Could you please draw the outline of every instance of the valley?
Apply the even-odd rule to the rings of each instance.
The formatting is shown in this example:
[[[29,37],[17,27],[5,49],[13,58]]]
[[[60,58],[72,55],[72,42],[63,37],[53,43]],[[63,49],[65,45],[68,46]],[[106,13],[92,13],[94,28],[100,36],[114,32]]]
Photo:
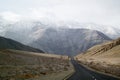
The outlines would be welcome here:
[[[119,78],[120,77],[119,73],[120,74],[118,70],[120,70],[120,58],[119,58],[120,39],[118,39],[111,41],[111,39],[102,33],[97,31],[92,30],[80,29],[68,30],[64,29],[60,32],[53,29],[48,30],[48,32],[45,32],[44,36],[42,38],[38,39],[31,44],[32,47],[26,46],[26,45],[13,40],[8,38],[0,37],[0,72],[0,79],[2,80],[13,79],[11,80],[23,79],[28,80],[26,79],[39,80],[47,80],[51,79],[52,80],[72,79],[76,79],[79,78],[75,75],[79,75],[80,79],[81,80],[82,79],[80,75],[81,70],[83,70],[84,75],[83,78],[84,79],[86,74],[90,73],[94,74],[98,77],[95,78],[98,78],[104,76],[105,80],[108,78],[111,80],[115,77]],[[85,74],[84,70],[81,66],[81,64],[86,66],[84,67],[93,71],[93,72],[90,71],[85,69]],[[71,59],[73,56],[77,63],[74,60],[71,64]],[[80,54],[75,54],[74,51],[76,52],[78,49]],[[79,38],[73,36],[71,35],[77,35],[81,37]],[[78,48],[75,45],[82,46]],[[81,40],[80,43],[76,44],[80,41],[77,40]],[[51,50],[50,52],[45,50]],[[102,74],[98,74],[99,72],[101,73],[102,71]],[[38,47],[35,47],[35,43],[36,45]],[[78,69],[78,67],[81,68],[81,69]],[[64,33],[61,35],[59,34]],[[100,80],[103,79],[102,77]],[[72,32],[71,33],[71,34],[68,33]],[[59,37],[56,36],[60,35],[59,36]],[[85,35],[87,36],[82,36]],[[43,50],[44,47],[44,52]],[[106,74],[108,75],[103,75]]]
[[[0,80],[120,80],[120,0],[0,0]]]
[[[108,79],[109,78],[111,80],[115,78],[113,77],[118,77],[114,79],[116,80],[120,77],[119,73],[120,67],[120,60],[119,56],[120,40],[119,38],[115,40],[111,41],[111,39],[102,33],[98,31],[85,29],[61,29],[58,31],[55,29],[47,29],[43,36],[37,39],[30,43],[31,47],[16,41],[8,38],[0,37],[0,72],[0,79],[3,80],[11,79],[14,80],[21,79],[25,80],[29,79],[36,80],[50,80],[48,79],[55,80],[61,80],[66,79],[64,80],[84,79],[88,79],[84,77],[89,73],[93,73],[91,74],[98,76],[95,78],[102,80],[104,75],[104,80]],[[74,57],[75,60],[70,61],[72,60],[70,59]],[[84,74],[85,75],[81,76],[80,76],[83,72]],[[82,67],[82,65],[85,65],[85,68]],[[94,72],[89,71],[89,69],[93,71]],[[94,79],[89,76],[90,78],[89,79]],[[38,28],[38,32],[39,34],[39,29]],[[40,35],[38,34],[35,35],[39,35],[37,37]],[[80,36],[79,38],[77,37]],[[102,73],[100,74],[97,73]]]

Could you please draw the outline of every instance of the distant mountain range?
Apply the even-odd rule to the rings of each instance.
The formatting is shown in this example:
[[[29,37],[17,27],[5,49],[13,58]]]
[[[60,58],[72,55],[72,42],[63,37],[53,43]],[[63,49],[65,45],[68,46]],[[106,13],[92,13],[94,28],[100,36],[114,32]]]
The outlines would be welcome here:
[[[70,55],[72,56],[85,51],[94,45],[105,42],[106,41],[111,40],[111,39],[102,33],[98,31],[86,29],[61,29],[49,28],[44,31],[44,34],[40,35],[39,33],[41,33],[41,29],[37,28],[39,29],[36,29],[36,33],[35,31],[36,34],[32,36],[37,36],[37,39],[30,43],[29,45],[33,47],[41,49],[45,52],[51,53],[62,54]]]
[[[16,23],[9,23],[5,21],[1,20],[0,21],[0,35],[3,36],[8,37],[14,39],[18,41],[19,40],[21,40],[21,36],[23,36],[27,37],[25,36],[31,37],[31,35],[33,32],[33,28],[38,27],[43,28],[41,29],[52,28],[65,28],[63,29],[67,28],[74,29],[79,29],[83,28],[88,29],[96,30],[101,32],[113,39],[120,37],[120,30],[119,26],[115,26],[103,25],[91,23],[85,23],[73,22],[75,21],[71,22],[55,22],[55,23],[48,21],[47,22],[41,21],[33,21],[35,20],[31,21],[33,20],[27,21],[27,20],[15,22]],[[17,36],[18,34],[20,38],[18,40],[18,36],[17,39],[14,33],[16,33],[17,31]],[[24,38],[25,39],[27,40],[23,41],[21,42],[26,43],[28,43],[25,41],[30,39],[26,38]],[[14,34],[10,35],[8,34],[12,32],[12,33]],[[24,31],[24,35],[23,34]]]
[[[90,24],[84,24],[72,22],[68,23],[46,23],[38,21],[20,21],[22,22],[17,22],[13,24],[2,23],[1,21],[0,26],[1,29],[0,32],[1,35],[6,37],[17,41],[26,45],[28,45],[39,49],[45,52],[52,53],[60,54],[75,55],[81,52],[83,52],[94,45],[105,42],[106,41],[111,40],[110,37],[115,38],[119,36],[120,34],[119,29],[112,27],[105,27],[107,26],[102,27],[102,25]],[[95,30],[100,30],[98,31]],[[103,33],[101,33],[102,31]],[[108,38],[108,34],[109,36]]]
[[[24,51],[37,52],[43,53],[43,51],[38,49],[33,48],[22,44],[18,42],[11,39],[6,38],[2,37],[0,37],[0,49],[9,49],[20,50]]]
[[[81,28],[90,29],[99,31],[103,33],[113,39],[115,39],[119,37],[120,37],[120,27],[118,26],[102,25],[93,23],[84,23],[72,22],[74,23],[71,22],[66,24],[68,25],[67,26],[70,28],[74,27],[75,28],[79,28],[77,29]]]

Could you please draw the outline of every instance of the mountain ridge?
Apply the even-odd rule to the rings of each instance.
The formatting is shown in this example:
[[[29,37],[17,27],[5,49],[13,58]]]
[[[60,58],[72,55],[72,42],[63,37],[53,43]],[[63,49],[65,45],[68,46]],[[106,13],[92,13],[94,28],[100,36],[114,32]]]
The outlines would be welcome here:
[[[0,49],[13,49],[27,51],[38,52],[42,52],[43,54],[43,51],[38,49],[33,48],[20,43],[11,39],[2,37],[0,35]]]
[[[94,45],[110,40],[111,40],[111,39],[102,33],[98,31],[94,30],[84,29],[60,29],[48,28],[50,29],[46,29],[43,35],[42,33],[42,36],[40,36],[41,37],[31,43],[30,46],[38,48],[41,48],[44,52],[53,53],[60,54],[75,55],[79,53],[79,52],[83,52]],[[39,29],[38,28],[38,34],[39,33]],[[37,34],[34,35],[37,36]],[[39,38],[39,34],[38,35]]]

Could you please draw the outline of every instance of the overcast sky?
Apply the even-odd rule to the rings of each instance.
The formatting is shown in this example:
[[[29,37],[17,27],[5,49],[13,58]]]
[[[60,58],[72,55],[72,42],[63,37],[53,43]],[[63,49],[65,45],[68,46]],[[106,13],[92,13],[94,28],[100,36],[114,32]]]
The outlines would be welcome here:
[[[23,19],[34,19],[36,20],[47,19],[55,21],[63,20],[64,21],[77,21],[85,23],[92,23],[112,25],[120,25],[120,0],[0,0],[0,17],[2,17],[2,19],[14,21],[17,21]]]

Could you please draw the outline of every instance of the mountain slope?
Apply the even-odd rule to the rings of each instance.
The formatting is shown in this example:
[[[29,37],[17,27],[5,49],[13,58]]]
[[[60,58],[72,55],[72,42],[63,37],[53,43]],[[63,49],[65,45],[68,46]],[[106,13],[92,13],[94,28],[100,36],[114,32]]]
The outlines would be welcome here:
[[[40,35],[39,32],[40,31],[42,31],[39,28],[35,30],[38,30],[35,33],[37,32],[38,33],[32,36],[37,36],[37,39],[30,44],[30,46],[31,46],[42,49],[44,52],[53,53],[60,54],[64,54],[68,55],[73,56],[79,53],[79,52],[83,52],[86,51],[86,50],[94,45],[105,42],[106,41],[111,40],[111,39],[102,33],[98,31],[86,29],[63,29],[49,28],[44,31],[44,34]]]
[[[120,71],[119,73],[120,67],[120,38],[109,42],[107,42],[103,44],[98,45],[91,48],[84,53],[82,54],[80,54],[76,56],[77,60],[90,67],[98,71],[99,71],[107,73],[120,77]]]
[[[99,44],[99,45],[94,46],[86,51],[85,53],[81,54],[80,55],[89,56],[89,57],[93,57],[93,56],[101,56],[101,55],[104,55],[104,56],[106,55],[107,58],[107,55],[113,54],[114,53],[114,54],[119,54],[119,52],[120,50],[114,50],[114,49],[117,49],[120,48],[119,46],[120,46],[120,38],[117,39],[115,40],[104,43],[103,44]],[[107,53],[108,51],[113,51],[108,53]],[[115,52],[117,52],[115,53]],[[79,55],[78,56],[79,56]]]
[[[0,38],[0,49],[10,49],[21,50],[26,51],[39,52],[44,52],[38,49],[33,48],[22,44],[13,40],[7,38],[1,37]]]

